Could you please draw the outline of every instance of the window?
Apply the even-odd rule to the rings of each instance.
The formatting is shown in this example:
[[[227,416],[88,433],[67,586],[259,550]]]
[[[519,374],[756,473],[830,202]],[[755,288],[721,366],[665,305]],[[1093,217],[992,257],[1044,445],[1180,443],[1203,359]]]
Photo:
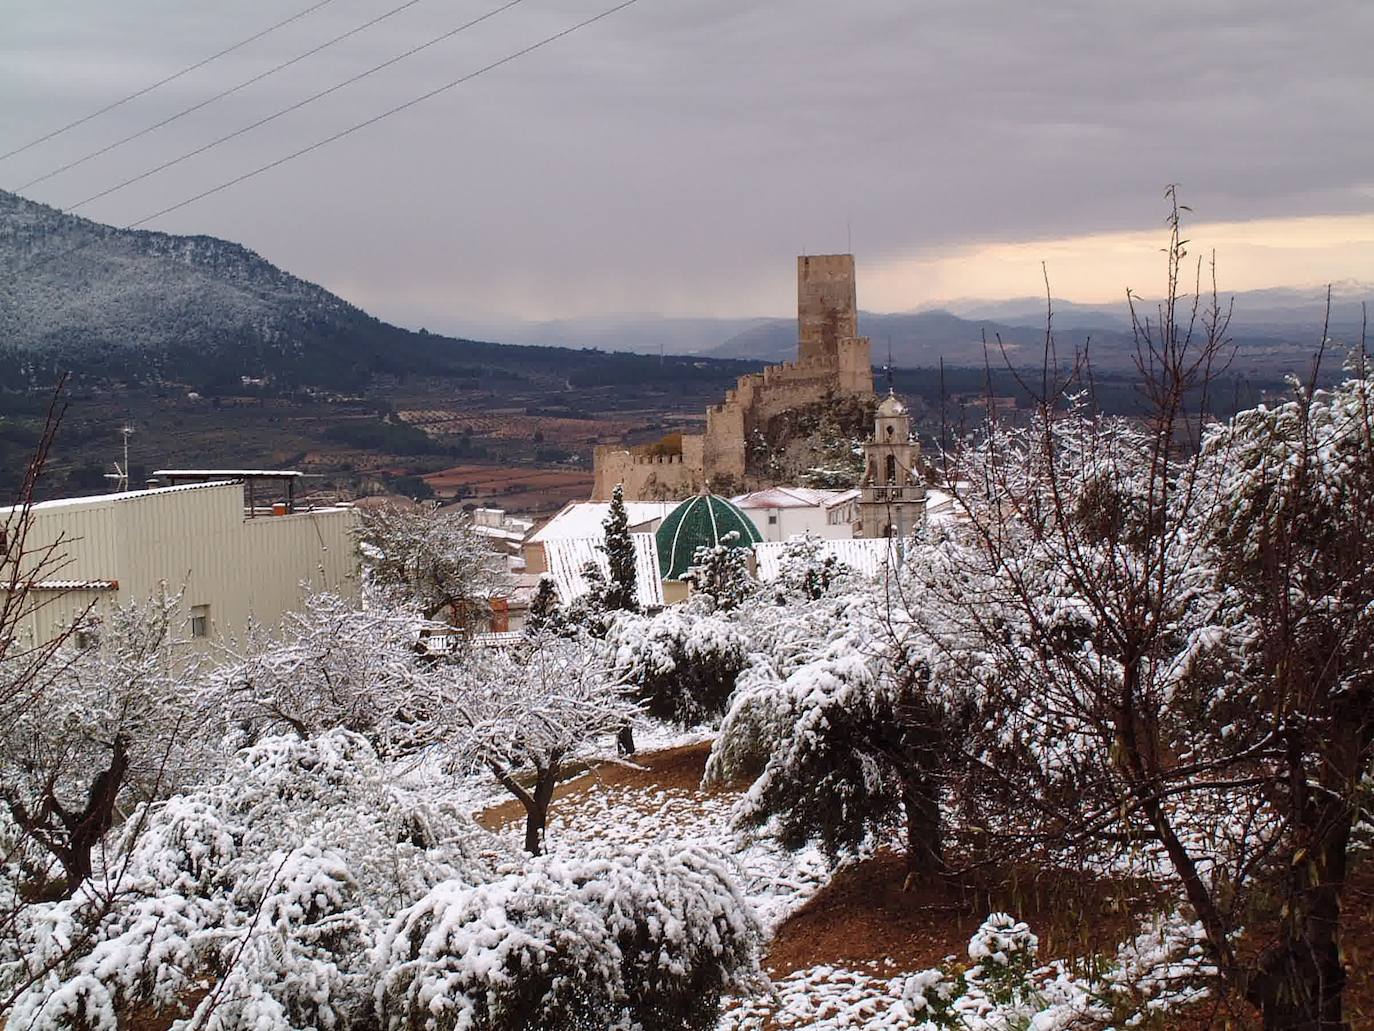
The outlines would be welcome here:
[[[886,471],[885,482],[890,485],[897,483],[897,463],[895,455],[889,454],[886,458]]]
[[[768,525],[776,525],[778,521],[778,516],[776,512],[770,512],[768,516]]]
[[[190,630],[193,638],[203,639],[210,637],[210,605],[196,605],[191,608]]]

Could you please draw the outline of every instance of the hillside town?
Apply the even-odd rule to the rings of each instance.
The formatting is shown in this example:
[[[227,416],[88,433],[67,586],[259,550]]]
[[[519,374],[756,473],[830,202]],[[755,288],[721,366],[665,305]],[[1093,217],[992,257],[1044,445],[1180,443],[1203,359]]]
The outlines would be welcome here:
[[[0,1031],[1359,1031],[1374,1027],[1374,391],[1369,342],[1374,205],[1370,188],[1373,5],[907,3],[668,4],[660,0],[501,0],[489,9],[421,0],[224,0],[216,5],[52,0],[7,9],[0,76]]]

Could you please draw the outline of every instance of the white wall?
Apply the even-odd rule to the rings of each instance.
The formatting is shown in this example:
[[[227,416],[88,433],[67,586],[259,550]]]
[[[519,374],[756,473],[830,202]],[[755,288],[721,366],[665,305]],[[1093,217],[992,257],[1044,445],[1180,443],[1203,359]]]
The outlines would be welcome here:
[[[61,570],[47,572],[48,579],[117,581],[119,589],[65,596],[57,592],[36,592],[49,602],[31,621],[38,639],[48,639],[92,600],[99,606],[124,605],[150,597],[164,581],[172,592],[184,586],[184,607],[209,605],[212,641],[240,634],[251,616],[262,624],[272,624],[299,606],[304,589],[329,589],[353,598],[359,593],[354,546],[350,531],[357,517],[352,509],[332,508],[286,515],[245,518],[243,485],[230,483],[135,492],[34,506],[28,550],[54,543],[66,557]]]
[[[782,508],[753,508],[741,506],[741,510],[751,518],[767,542],[787,541],[790,537],[806,534],[825,539],[848,539],[853,536],[852,527],[849,523],[832,524],[828,522],[826,509],[819,506],[805,506]]]

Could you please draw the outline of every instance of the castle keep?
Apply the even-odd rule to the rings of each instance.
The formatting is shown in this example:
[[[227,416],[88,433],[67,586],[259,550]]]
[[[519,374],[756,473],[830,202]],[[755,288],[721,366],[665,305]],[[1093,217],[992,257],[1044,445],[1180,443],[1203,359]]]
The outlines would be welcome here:
[[[727,392],[723,402],[708,409],[705,432],[679,438],[666,438],[657,444],[627,449],[613,445],[598,446],[594,453],[594,500],[608,500],[617,483],[623,483],[625,499],[647,501],[683,498],[713,484],[743,484],[746,471],[746,443],[753,431],[762,429],[769,419],[788,410],[821,401],[828,395],[872,395],[873,387],[869,340],[858,336],[855,274],[853,254],[798,257],[798,360],[740,377],[735,388]]]

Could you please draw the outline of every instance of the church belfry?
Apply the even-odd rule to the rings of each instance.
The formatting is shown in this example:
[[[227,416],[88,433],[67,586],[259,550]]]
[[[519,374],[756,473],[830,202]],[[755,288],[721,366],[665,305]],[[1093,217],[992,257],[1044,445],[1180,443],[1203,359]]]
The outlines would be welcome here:
[[[890,390],[888,395],[879,405],[876,412],[873,439],[864,445],[866,468],[859,505],[862,537],[907,537],[924,521],[925,491],[918,470],[921,446],[911,436],[910,419],[905,406]]]

